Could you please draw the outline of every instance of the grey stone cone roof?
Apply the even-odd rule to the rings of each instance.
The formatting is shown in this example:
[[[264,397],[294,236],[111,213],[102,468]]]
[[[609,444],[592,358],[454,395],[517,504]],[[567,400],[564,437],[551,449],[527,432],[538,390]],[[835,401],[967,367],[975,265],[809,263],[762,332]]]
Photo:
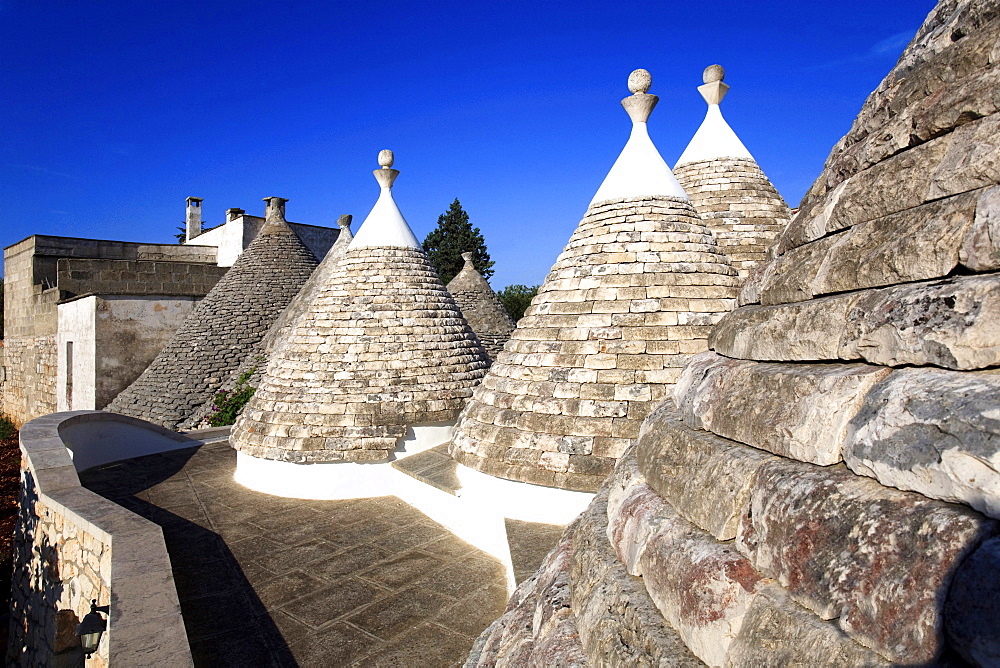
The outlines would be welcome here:
[[[287,341],[296,322],[308,309],[320,289],[324,286],[337,262],[345,254],[353,236],[350,229],[351,215],[344,215],[338,220],[339,232],[336,241],[302,287],[270,328],[265,336],[244,359],[242,363],[234,370],[220,386],[220,391],[232,391],[243,377],[248,377],[247,384],[254,388],[258,386],[267,362],[276,350]],[[207,425],[207,420],[214,410],[214,403],[210,398],[179,426],[186,429]]]
[[[472,329],[480,340],[491,360],[496,359],[515,327],[515,323],[490,285],[475,268],[469,253],[463,255],[465,264],[460,272],[447,284],[447,289],[454,298]]]
[[[363,246],[350,249],[338,262],[306,312],[298,320],[287,342],[274,353],[256,393],[235,425],[231,441],[235,448],[252,456],[290,462],[371,461],[386,458],[411,426],[453,420],[485,373],[489,361],[453,299],[445,289],[421,248]]]
[[[740,277],[745,279],[757,264],[767,259],[769,250],[778,234],[784,229],[790,218],[789,208],[755,161],[747,158],[716,158],[718,159],[684,163],[675,167],[674,174],[689,196],[692,204],[729,258]]]
[[[546,278],[537,295],[460,418],[449,451],[461,463],[491,475],[538,484],[591,491],[606,477],[639,428],[648,411],[668,395],[689,355],[705,351],[711,326],[733,307],[739,280],[729,261],[688,201],[677,197],[658,196],[597,203],[591,206]]]
[[[226,378],[249,356],[316,267],[318,261],[283,220],[268,220],[256,237],[228,271],[183,323],[171,341],[136,380],[112,401],[107,410],[147,420],[165,427],[174,428],[189,418],[197,409],[210,400]]]

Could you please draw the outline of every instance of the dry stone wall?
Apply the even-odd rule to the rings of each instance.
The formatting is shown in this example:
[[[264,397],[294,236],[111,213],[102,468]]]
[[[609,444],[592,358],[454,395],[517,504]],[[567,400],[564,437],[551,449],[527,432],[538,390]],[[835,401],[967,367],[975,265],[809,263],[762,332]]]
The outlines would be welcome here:
[[[705,350],[712,325],[732,307],[738,278],[729,261],[688,202],[671,196],[601,202],[591,206],[460,419],[449,451],[458,462],[492,475],[537,484],[593,491],[610,472],[615,462],[637,433],[648,411],[668,394],[688,356]]]
[[[107,410],[143,419],[168,428],[175,428],[211,399],[227,377],[249,356],[319,263],[283,220],[268,221],[251,244],[181,326],[170,343],[163,349],[138,379],[109,404]]]
[[[489,360],[421,248],[364,246],[349,250],[332,268],[327,281],[293,329],[286,344],[275,353],[255,394],[234,427],[231,443],[241,452],[260,458],[301,463],[380,460],[387,458],[410,426],[453,421],[484,375]]]
[[[789,208],[755,161],[751,159],[721,158],[680,164],[675,167],[674,174],[691,199],[692,204],[729,258],[741,278],[745,279],[756,265],[767,259],[769,250],[775,239],[788,223],[790,216]]]

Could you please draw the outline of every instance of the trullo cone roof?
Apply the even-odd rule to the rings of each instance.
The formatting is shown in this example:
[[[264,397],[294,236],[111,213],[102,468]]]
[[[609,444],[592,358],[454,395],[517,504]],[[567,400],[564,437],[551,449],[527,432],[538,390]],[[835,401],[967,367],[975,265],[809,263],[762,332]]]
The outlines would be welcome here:
[[[463,253],[464,265],[462,269],[449,283],[447,287],[473,330],[483,345],[491,359],[496,359],[515,327],[515,323],[490,285],[475,268],[472,259],[472,253]]]
[[[610,189],[610,174],[507,343],[460,419],[449,451],[457,461],[486,473],[515,480],[573,489],[594,489],[609,472],[655,402],[667,396],[689,354],[703,352],[711,325],[734,305],[738,277],[708,231],[650,142],[656,161],[648,154],[622,153],[611,173],[635,173],[647,189]],[[644,124],[658,98],[647,94],[649,73],[638,69],[629,79],[632,95],[621,102],[636,124]]]
[[[268,202],[265,223],[256,237],[224,276],[195,308],[178,330],[171,341],[136,380],[112,401],[107,410],[147,420],[168,428],[174,428],[187,419],[202,405],[210,401],[225,379],[250,355],[317,266],[317,261],[284,220],[285,199],[273,197],[264,199]]]
[[[422,250],[409,241],[413,236],[396,206],[390,190],[398,171],[391,168],[392,154],[384,150],[375,176],[383,188],[378,203],[304,314],[297,321],[286,344],[272,355],[257,391],[235,425],[231,441],[235,448],[251,456],[289,462],[371,461],[387,458],[410,426],[453,420],[489,366],[484,351]]]
[[[705,119],[675,166],[675,174],[689,196],[693,205],[727,254],[742,278],[746,278],[754,266],[766,259],[768,250],[776,237],[788,223],[790,216],[788,207],[752,156],[722,116],[720,103],[730,87],[723,82],[724,72],[721,66],[713,65],[705,69],[704,84],[698,90],[709,104]]]

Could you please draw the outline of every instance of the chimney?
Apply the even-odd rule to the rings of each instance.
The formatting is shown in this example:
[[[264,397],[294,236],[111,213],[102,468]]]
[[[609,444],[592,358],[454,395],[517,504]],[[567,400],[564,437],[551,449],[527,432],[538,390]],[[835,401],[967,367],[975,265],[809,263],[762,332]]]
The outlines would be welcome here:
[[[288,199],[279,197],[264,197],[262,201],[266,202],[265,215],[265,223],[272,223],[285,222],[285,205]]]
[[[202,233],[202,211],[201,204],[204,199],[197,197],[188,197],[186,201],[186,215],[185,242],[189,242]]]
[[[231,208],[226,210],[226,222],[230,222],[241,216],[245,214],[245,210],[238,208]]]

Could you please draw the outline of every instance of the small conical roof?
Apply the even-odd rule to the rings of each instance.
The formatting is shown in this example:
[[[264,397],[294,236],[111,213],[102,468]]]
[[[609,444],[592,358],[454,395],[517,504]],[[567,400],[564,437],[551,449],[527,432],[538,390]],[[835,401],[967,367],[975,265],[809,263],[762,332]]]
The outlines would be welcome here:
[[[337,222],[339,229],[337,239],[320,264],[312,273],[309,278],[273,324],[266,335],[253,349],[220,386],[219,390],[228,392],[234,390],[241,381],[254,388],[258,386],[267,362],[278,348],[286,342],[295,324],[312,303],[317,293],[325,284],[338,261],[346,252],[353,237],[350,227],[352,220],[352,215],[341,215]],[[214,397],[199,408],[186,420],[179,425],[181,429],[195,428],[204,424],[215,411]]]
[[[658,177],[618,191],[602,187],[603,193],[618,193],[616,199],[595,198],[527,310],[459,420],[449,450],[455,460],[487,474],[520,481],[579,490],[593,490],[607,476],[653,406],[669,394],[688,355],[706,350],[710,326],[734,305],[738,277],[678,185],[657,165]],[[640,118],[643,126],[656,97],[646,94],[648,74],[643,69],[629,78],[634,95],[622,102],[635,124],[637,109],[646,111]],[[624,151],[615,167],[636,167]]]
[[[227,377],[254,351],[271,326],[316,268],[317,260],[285,221],[285,198],[268,197],[264,226],[234,264],[185,320],[171,340],[137,379],[111,402],[107,410],[147,420],[168,428],[175,428],[211,399]]]
[[[790,219],[790,210],[767,177],[739,139],[722,117],[719,104],[730,87],[723,82],[724,70],[720,65],[712,65],[705,70],[699,91],[709,105],[707,116],[673,170],[703,220],[710,228],[742,278],[747,278],[754,266],[766,259],[768,250]]]
[[[632,197],[664,196],[686,198],[686,194],[650,139],[647,127],[647,121],[659,98],[647,93],[651,83],[650,72],[639,68],[630,75],[628,83],[632,95],[620,101],[632,120],[631,134],[625,146],[592,200],[591,204],[611,200]]]
[[[298,463],[385,460],[412,426],[453,421],[484,374],[489,362],[477,339],[393,202],[390,189],[399,171],[391,169],[391,152],[380,153],[381,168],[374,173],[383,191],[371,213],[291,331],[286,343],[275,351],[255,394],[234,426],[231,443],[246,456]]]
[[[491,360],[495,360],[515,327],[515,323],[490,285],[474,267],[471,251],[462,254],[465,263],[462,269],[446,287],[455,300],[469,324],[480,340]]]
[[[699,91],[708,104],[706,116],[701,125],[676,163],[675,168],[685,163],[726,158],[739,158],[753,160],[753,156],[725,120],[721,112],[720,104],[730,87],[724,83],[724,70],[719,64],[707,67],[703,74],[704,85],[698,87]]]

